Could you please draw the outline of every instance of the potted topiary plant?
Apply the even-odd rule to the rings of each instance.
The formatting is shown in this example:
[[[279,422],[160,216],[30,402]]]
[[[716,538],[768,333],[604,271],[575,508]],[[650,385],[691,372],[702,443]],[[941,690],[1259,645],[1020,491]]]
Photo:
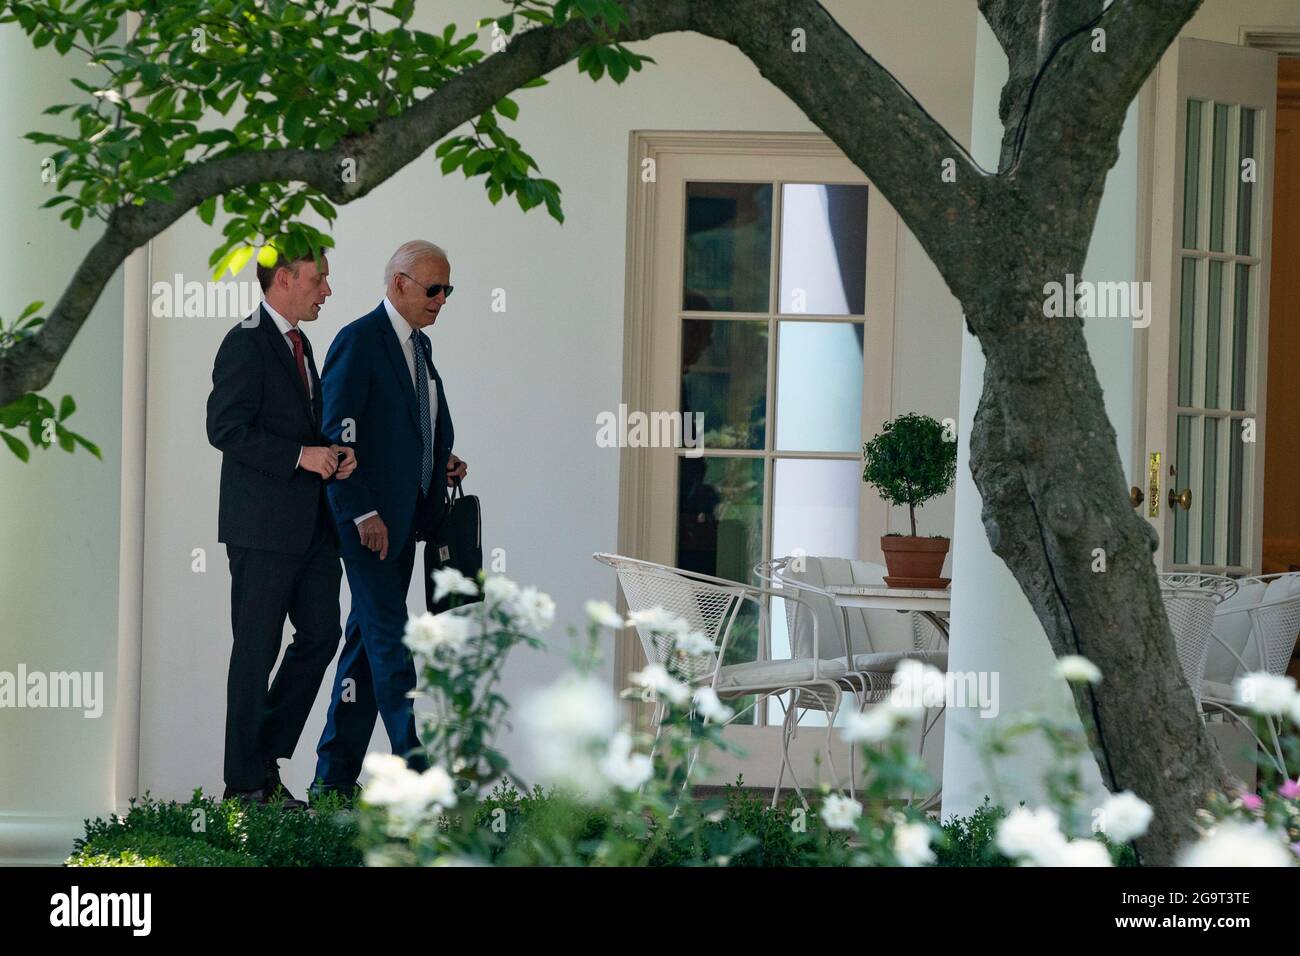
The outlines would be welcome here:
[[[945,437],[942,423],[926,415],[906,414],[885,423],[882,431],[863,446],[865,465],[862,480],[874,487],[888,503],[908,506],[911,536],[892,534],[882,537],[881,544],[889,574],[884,579],[890,587],[945,587],[949,581],[939,577],[951,542],[944,536],[920,537],[917,533],[915,508],[949,490],[954,482],[956,465],[956,442]]]

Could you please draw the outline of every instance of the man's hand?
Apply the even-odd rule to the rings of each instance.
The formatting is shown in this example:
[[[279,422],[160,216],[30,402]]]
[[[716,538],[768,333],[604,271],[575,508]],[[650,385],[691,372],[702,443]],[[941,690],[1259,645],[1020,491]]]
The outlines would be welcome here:
[[[307,446],[302,449],[299,467],[303,469],[317,474],[323,479],[328,479],[335,474],[338,463],[333,446]]]
[[[448,460],[447,467],[447,487],[453,487],[456,481],[465,477],[467,473],[467,466],[465,462],[457,457],[455,454],[451,454]]]
[[[357,527],[362,544],[370,550],[379,553],[380,560],[384,560],[388,552],[388,529],[379,515],[373,515],[361,522]]]
[[[355,451],[349,447],[336,445],[329,446],[336,456],[341,453],[344,457],[339,461],[335,476],[336,480],[343,480],[349,477],[355,470],[357,466]]]

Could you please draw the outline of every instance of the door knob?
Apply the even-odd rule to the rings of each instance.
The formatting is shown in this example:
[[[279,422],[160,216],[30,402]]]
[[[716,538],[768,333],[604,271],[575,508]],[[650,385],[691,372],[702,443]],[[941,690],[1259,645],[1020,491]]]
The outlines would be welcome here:
[[[1192,492],[1189,486],[1181,492],[1176,493],[1171,489],[1168,494],[1168,502],[1170,509],[1179,504],[1185,511],[1190,510],[1192,502]]]
[[[1145,496],[1141,488],[1133,485],[1130,489],[1130,502],[1133,508],[1137,508],[1144,502]]]

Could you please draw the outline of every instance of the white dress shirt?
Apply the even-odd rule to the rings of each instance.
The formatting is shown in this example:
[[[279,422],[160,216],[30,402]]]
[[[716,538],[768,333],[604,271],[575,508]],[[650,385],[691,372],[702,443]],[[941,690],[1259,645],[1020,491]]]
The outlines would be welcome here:
[[[262,301],[262,306],[271,317],[282,335],[291,355],[296,355],[293,343],[288,333],[297,328],[266,302]],[[307,379],[307,386],[310,398],[314,396],[311,380],[310,370],[308,370]],[[297,468],[301,461],[303,450],[302,445],[294,468]]]
[[[415,367],[414,344],[411,338],[413,328],[385,295],[383,304],[402,350],[411,379],[416,389],[422,386],[415,378]],[[438,408],[438,400],[436,382],[429,376],[430,370],[426,367],[426,380],[422,385],[427,388],[429,399],[430,434],[436,437],[436,427]],[[372,511],[354,518],[356,525],[379,512]]]

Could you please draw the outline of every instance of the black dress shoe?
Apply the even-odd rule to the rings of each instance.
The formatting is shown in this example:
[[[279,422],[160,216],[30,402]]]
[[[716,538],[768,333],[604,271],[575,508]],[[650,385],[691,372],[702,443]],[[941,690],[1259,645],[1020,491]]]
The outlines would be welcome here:
[[[361,793],[361,788],[355,784],[344,786],[323,784],[318,782],[311,787],[308,793],[309,800],[313,805],[329,795],[339,795],[347,805],[353,803]]]
[[[267,795],[265,790],[261,788],[248,791],[236,791],[227,786],[223,793],[223,800],[233,799],[237,799],[246,804],[263,804],[267,802]]]
[[[266,762],[266,779],[262,789],[266,796],[261,802],[266,803],[271,803],[282,799],[282,809],[289,810],[297,810],[306,808],[307,804],[293,796],[283,784],[280,778],[277,760],[271,760]]]

